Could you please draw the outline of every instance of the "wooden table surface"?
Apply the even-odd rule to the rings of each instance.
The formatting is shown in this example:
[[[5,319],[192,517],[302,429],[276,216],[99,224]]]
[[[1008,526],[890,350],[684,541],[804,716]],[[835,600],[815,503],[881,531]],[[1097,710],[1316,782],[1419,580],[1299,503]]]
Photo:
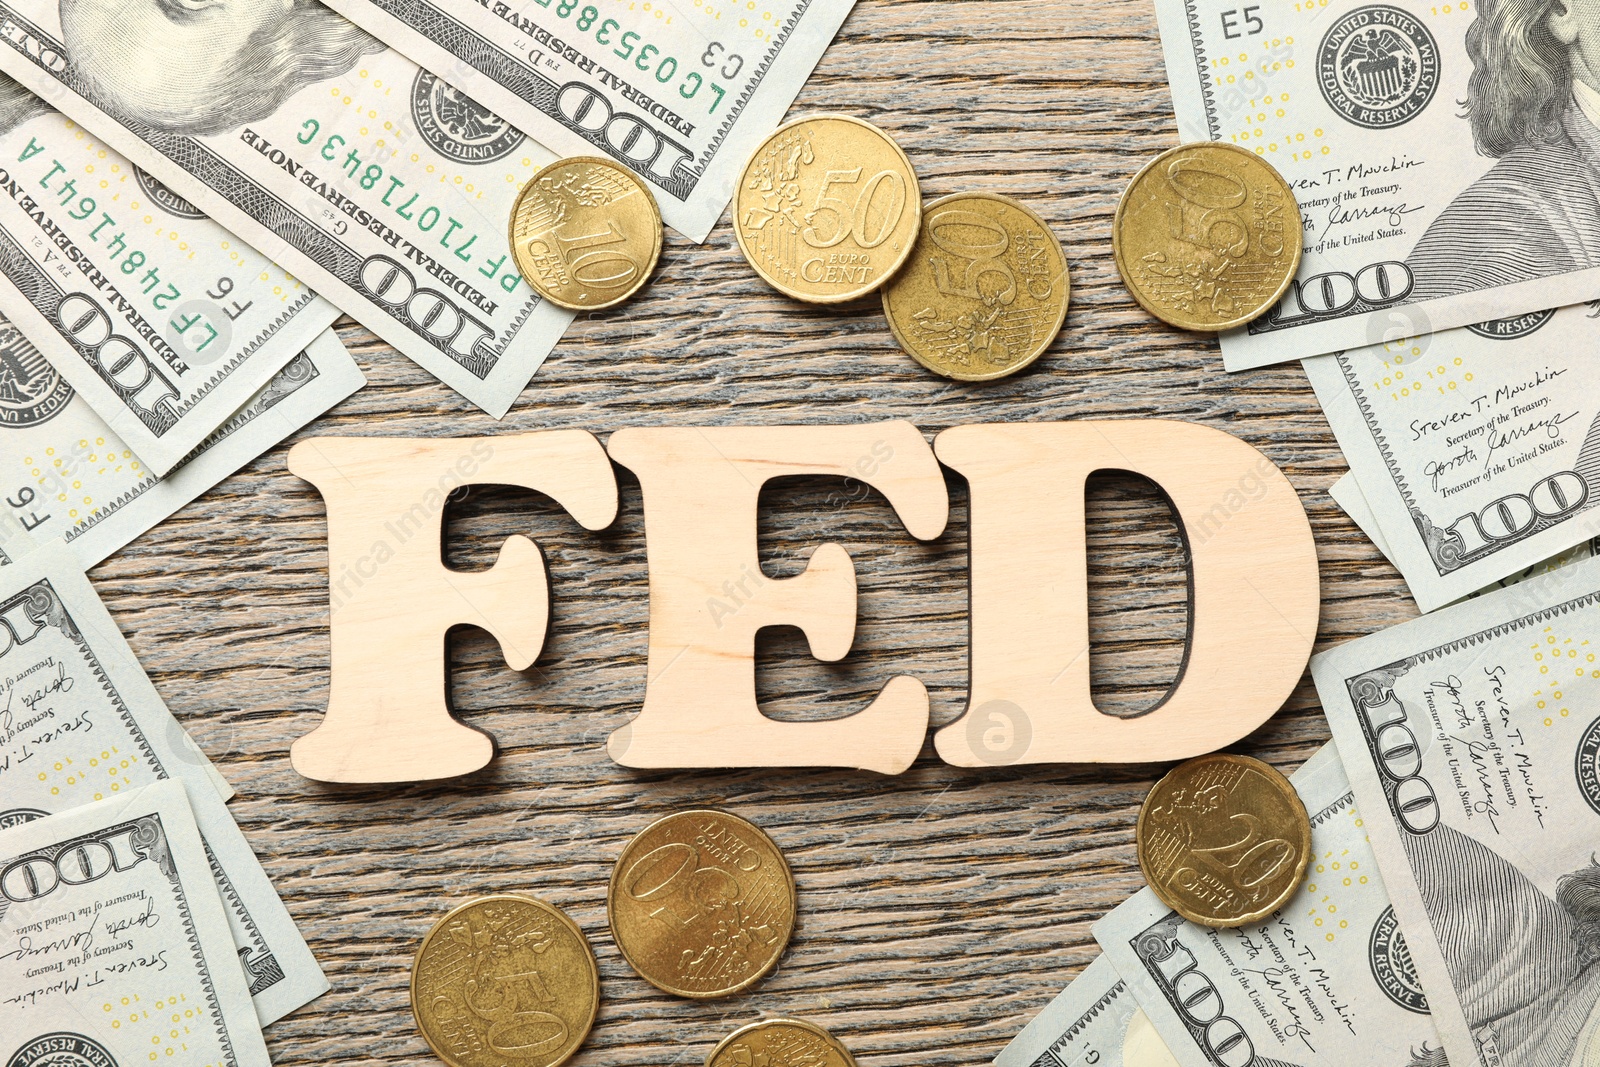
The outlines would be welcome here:
[[[166,701],[239,792],[230,806],[329,977],[333,991],[268,1031],[276,1064],[434,1063],[408,1010],[409,964],[423,934],[448,907],[476,893],[526,891],[564,907],[588,934],[602,969],[602,1012],[574,1066],[700,1064],[718,1038],[744,1022],[790,1013],[831,1028],[867,1067],[986,1063],[1096,954],[1090,925],[1142,885],[1133,853],[1136,807],[1164,766],[1036,766],[975,771],[943,765],[931,748],[901,777],[821,770],[643,773],[612,765],[603,741],[638,711],[645,684],[647,581],[639,485],[621,469],[622,514],[609,531],[587,534],[547,499],[519,491],[477,488],[450,516],[448,556],[457,566],[486,566],[504,536],[524,531],[544,547],[552,575],[553,625],[545,651],[530,671],[510,672],[481,630],[453,639],[452,699],[462,718],[496,737],[502,755],[482,774],[437,785],[339,789],[303,780],[289,766],[288,745],[317,722],[329,687],[325,509],[314,489],[287,473],[281,445],[93,571],[91,577]],[[1226,376],[1215,340],[1166,329],[1139,309],[1118,281],[1109,231],[1116,199],[1135,169],[1177,140],[1151,0],[861,0],[794,107],[859,114],[891,132],[918,168],[925,198],[984,189],[1023,199],[1050,222],[1068,252],[1074,293],[1065,331],[1031,371],[990,384],[963,385],[934,378],[896,348],[875,299],[842,308],[805,307],[767,290],[742,260],[726,218],[702,247],[669,233],[655,283],[623,308],[579,318],[505,420],[494,421],[346,318],[338,330],[371,384],[301,434],[480,435],[580,426],[604,437],[621,426],[824,423],[906,418],[928,433],[971,421],[1165,417],[1216,425],[1264,450],[1298,487],[1318,539],[1324,600],[1318,648],[1393,625],[1417,613],[1399,578],[1325,493],[1346,465],[1297,363]],[[861,590],[858,643],[841,665],[814,662],[796,630],[763,632],[757,686],[773,717],[803,719],[852,713],[896,673],[927,684],[937,727],[963,711],[967,676],[965,485],[952,473],[950,532],[930,545],[911,540],[881,497],[807,479],[775,484],[763,496],[762,554],[769,575],[792,575],[823,540],[837,540],[855,557]],[[706,1004],[673,998],[644,983],[622,960],[607,929],[604,900],[612,862],[627,839],[655,817],[692,805],[721,805],[761,824],[785,850],[799,886],[800,923],[778,971],[745,995]],[[1187,614],[1180,543],[1174,522],[1147,482],[1105,474],[1090,491],[1095,689],[1107,711],[1147,707],[1175,676]],[[1329,735],[1308,676],[1283,711],[1238,748],[1290,771]]]

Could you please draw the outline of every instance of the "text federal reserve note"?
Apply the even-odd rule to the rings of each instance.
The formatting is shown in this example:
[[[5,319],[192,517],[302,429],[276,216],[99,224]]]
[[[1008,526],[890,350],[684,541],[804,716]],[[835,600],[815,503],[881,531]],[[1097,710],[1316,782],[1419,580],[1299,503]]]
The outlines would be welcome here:
[[[997,1067],[1178,1067],[1175,1060],[1108,959],[1102,954],[1053,999],[993,1061]]]
[[[155,0],[10,0],[0,4],[0,67],[489,413],[503,416],[571,320],[572,313],[539,299],[521,278],[510,252],[507,222],[516,194],[533,170],[555,157],[488,110],[313,0],[175,6]]]
[[[1574,15],[1570,33],[1553,33],[1547,25],[1556,10],[1500,0],[1446,4],[1421,1],[1244,4],[1229,0],[1155,0],[1180,133],[1184,140],[1221,140],[1261,153],[1290,181],[1303,217],[1305,251],[1296,282],[1266,316],[1221,338],[1225,365],[1233,371],[1592,299],[1600,289],[1600,184],[1589,177],[1600,160],[1600,76],[1580,59],[1600,45],[1595,27]]]
[[[1600,873],[1595,861],[1600,831],[1600,561],[1591,558],[1322,653],[1313,660],[1313,674],[1399,921],[1451,1062],[1458,1067],[1538,1067],[1596,1062],[1600,1049]]]
[[[1441,1045],[1383,884],[1336,752],[1330,743],[1311,758],[1291,779],[1311,815],[1313,857],[1304,886],[1288,903],[1264,922],[1235,929],[1213,929],[1186,922],[1145,888],[1095,925],[1094,935],[1182,1067],[1217,1067],[1232,1064],[1405,1067]],[[1251,843],[1246,838],[1232,855],[1249,864]],[[1240,833],[1254,833],[1247,819]]]
[[[155,476],[11,324],[0,318],[0,383],[9,381],[10,389],[0,386],[0,533],[25,530],[38,540],[61,541],[85,571],[208,490],[360,388],[365,379],[332,330],[324,332],[206,438],[186,460],[162,478]],[[14,377],[6,380],[7,366],[17,369]]]
[[[739,171],[752,151],[777,125],[854,4],[854,0],[768,0],[755,6],[726,2],[637,4],[620,0],[509,0],[492,3],[453,3],[446,0],[334,0],[330,5],[453,85],[464,90],[562,156],[601,155],[630,168],[650,186],[667,224],[702,243],[730,200]]]
[[[164,705],[75,561],[56,545],[42,545],[0,571],[0,823],[56,813],[169,778],[184,783],[206,846],[211,872],[224,903],[238,963],[242,965],[262,1026],[324,993],[329,986],[223,801],[228,790]]]
[[[1307,360],[1304,367],[1382,533],[1390,556],[1425,613],[1460,598],[1600,534],[1600,357],[1594,347],[1600,331],[1588,305],[1581,304]]]
[[[0,1011],[0,1062],[10,1067],[104,1067],[156,1063],[182,1067],[268,1067],[270,1062],[195,821],[181,784],[156,783],[53,816],[0,821]]]
[[[0,75],[0,309],[19,327],[148,470],[158,475],[168,472],[334,320],[338,310],[5,75]],[[28,366],[0,361],[0,405],[7,405]],[[4,412],[0,428],[12,424]]]
[[[1370,506],[1366,501],[1353,474],[1345,473],[1329,487],[1329,494],[1389,561],[1394,563],[1389,549]],[[1600,537],[1595,537],[1467,595],[1473,597],[1544,574],[1577,561],[1600,555]]]

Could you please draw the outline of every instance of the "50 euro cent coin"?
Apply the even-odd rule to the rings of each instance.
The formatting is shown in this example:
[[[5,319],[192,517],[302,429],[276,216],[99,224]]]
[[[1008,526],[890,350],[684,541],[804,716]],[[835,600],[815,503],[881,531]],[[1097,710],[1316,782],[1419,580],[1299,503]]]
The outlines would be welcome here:
[[[697,1000],[727,996],[749,988],[774,968],[789,940],[796,921],[797,899],[792,873],[775,843],[755,825],[737,816],[714,810],[691,810],[668,816],[647,827],[632,839],[618,858],[608,890],[608,910],[614,938],[625,959],[648,982],[668,992]]]
[[[525,184],[513,206],[509,229],[510,243],[518,270],[541,297],[570,310],[595,310],[612,307],[630,298],[650,280],[662,248],[662,219],[653,195],[631,172],[606,160],[595,157],[569,157],[544,166]]]
[[[1120,200],[1113,222],[1113,254],[1127,289],[1148,312],[1171,325],[1194,331],[1221,331],[1246,324],[1268,311],[1285,294],[1299,266],[1303,245],[1300,212],[1291,188],[1278,172],[1262,158],[1242,148],[1223,142],[1201,142],[1176,147],[1156,157],[1135,175]]]
[[[1288,780],[1271,766],[1249,757],[1217,752],[1182,763],[1158,781],[1140,808],[1136,829],[1137,859],[1149,886],[1162,901],[1187,920],[1211,927],[1233,927],[1259,922],[1287,903],[1302,884],[1311,851],[1311,824],[1303,803]]]
[[[1059,243],[1045,221],[1021,203],[994,193],[960,193],[937,200],[925,209],[920,233],[908,262],[880,294],[892,332],[902,348],[926,368],[952,379],[980,381],[1004,377],[1032,364],[1050,345],[1065,322],[1070,296],[1067,261]]]
[[[911,252],[921,221],[921,196],[915,174],[905,154],[887,134],[867,122],[844,115],[822,114],[795,120],[774,131],[752,154],[740,177],[734,200],[734,231],[741,250],[756,272],[778,291],[799,300],[825,304],[845,302],[873,293],[895,275]]]
[[[595,958],[580,928],[560,909],[534,898],[507,894],[473,899],[448,912],[426,935],[414,961],[411,980],[412,1009],[420,1032],[437,1056],[451,1067],[557,1067],[576,1051],[590,1031],[598,1012],[599,984]]]

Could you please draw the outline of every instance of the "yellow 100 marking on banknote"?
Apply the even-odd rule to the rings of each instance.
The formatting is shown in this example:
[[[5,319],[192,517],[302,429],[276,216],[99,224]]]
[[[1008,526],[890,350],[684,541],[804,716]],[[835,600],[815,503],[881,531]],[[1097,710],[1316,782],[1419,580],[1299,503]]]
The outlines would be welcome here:
[[[1600,283],[1600,245],[1585,236],[1600,230],[1600,192],[1567,176],[1588,172],[1600,154],[1600,79],[1568,55],[1581,46],[1545,33],[1543,20],[1497,20],[1492,6],[1346,0],[1288,5],[1244,5],[1237,0],[1157,0],[1157,10],[1180,129],[1185,139],[1229,140],[1259,152],[1287,178],[1301,206],[1306,252],[1296,281],[1270,313],[1221,340],[1229,370],[1375,344],[1588,299]]]

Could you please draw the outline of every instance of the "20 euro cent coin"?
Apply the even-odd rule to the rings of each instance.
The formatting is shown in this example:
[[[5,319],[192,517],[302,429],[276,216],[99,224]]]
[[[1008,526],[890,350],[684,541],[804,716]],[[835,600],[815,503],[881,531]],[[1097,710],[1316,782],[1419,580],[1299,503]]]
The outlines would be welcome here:
[[[777,290],[802,301],[827,304],[852,300],[877,290],[895,274],[912,250],[921,220],[921,195],[909,159],[887,134],[867,122],[843,115],[823,114],[792,121],[776,130],[753,153],[742,172],[734,199],[734,228],[739,247],[758,274]]]
[[[1198,331],[1219,331],[1246,324],[1269,310],[1287,290],[1299,266],[1302,250],[1301,216],[1291,188],[1268,162],[1243,148],[1219,141],[1187,144],[1160,154],[1136,174],[1121,198],[1113,222],[1113,254],[1127,289],[1147,311],[1173,326]]]
[[[532,897],[497,895],[472,900],[448,912],[425,937],[414,961],[411,982],[412,1009],[419,1029],[430,1047],[450,1067],[554,1067],[572,1056],[591,1029],[598,1011],[599,987],[595,958],[581,930],[560,909]]]
[[[668,816],[645,828],[625,847],[614,868],[608,892],[609,921],[620,952],[643,978],[665,991],[690,998],[706,999],[732,995],[753,985],[776,965],[794,929],[797,901],[792,875],[778,846],[756,826],[742,818],[714,810],[690,810]]]
[[[1311,825],[1305,808],[1289,781],[1271,766],[1249,757],[1218,753],[1190,760],[1173,769],[1156,784],[1140,808],[1136,832],[1138,862],[1148,883],[1159,898],[1187,920],[1213,927],[1233,927],[1261,921],[1292,898],[1303,880],[1311,850]]]
[[[642,288],[652,275],[662,248],[662,219],[653,195],[633,174],[611,162],[597,157],[570,157],[544,166],[525,184],[512,209],[509,237],[517,268],[535,291],[554,304],[573,310],[595,310],[618,305]]]

